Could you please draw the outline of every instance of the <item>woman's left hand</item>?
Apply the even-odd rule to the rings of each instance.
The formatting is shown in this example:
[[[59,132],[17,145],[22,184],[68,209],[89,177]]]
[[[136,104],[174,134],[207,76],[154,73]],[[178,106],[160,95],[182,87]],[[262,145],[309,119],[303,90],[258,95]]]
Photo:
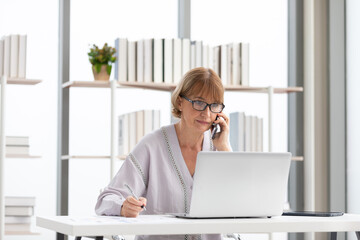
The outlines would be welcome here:
[[[230,121],[227,115],[222,112],[217,114],[219,116],[217,120],[214,121],[215,124],[219,124],[221,129],[221,132],[215,134],[215,138],[213,140],[214,145],[218,151],[231,151],[231,148],[229,144],[229,125]]]

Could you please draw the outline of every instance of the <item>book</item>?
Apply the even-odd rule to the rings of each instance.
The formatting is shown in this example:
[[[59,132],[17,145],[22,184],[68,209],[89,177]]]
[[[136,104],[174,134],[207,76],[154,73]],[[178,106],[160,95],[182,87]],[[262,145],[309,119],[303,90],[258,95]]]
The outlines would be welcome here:
[[[203,65],[202,59],[203,55],[202,53],[203,51],[203,45],[202,41],[195,41],[195,67],[202,67]]]
[[[153,131],[153,111],[151,110],[143,110],[143,124],[144,128],[143,135],[144,136],[149,133]]]
[[[125,114],[120,116],[119,117],[119,126],[118,131],[119,129],[118,140],[118,152],[119,156],[125,155],[129,153],[130,149],[129,148],[129,114]]]
[[[153,39],[144,39],[144,82],[151,83],[153,82]]]
[[[208,45],[204,45],[202,49],[202,66],[206,68],[209,68],[209,47]]]
[[[182,39],[182,74],[181,74],[182,76],[190,70],[190,39]]]
[[[240,62],[241,52],[240,54],[241,47],[241,43],[233,43],[232,46],[232,68],[231,66],[232,78],[231,85],[239,85],[241,84],[240,77]]]
[[[259,119],[255,116],[252,116],[251,121],[252,119],[251,130],[251,150],[252,152],[256,152],[256,148],[257,142],[256,138],[257,136],[257,125],[258,121],[256,120]]]
[[[133,151],[132,150],[135,146],[137,142],[137,131],[136,122],[137,124],[136,116],[136,112],[131,112],[129,115],[129,119],[128,123],[129,129],[129,152]]]
[[[243,112],[233,112],[235,113],[230,113],[230,130],[231,128],[230,135],[230,143],[233,151],[245,151],[245,113]]]
[[[165,39],[164,42],[164,83],[173,83],[173,44],[172,39]]]
[[[19,35],[10,35],[10,42],[11,40],[10,47],[10,73],[9,77],[14,77],[14,78],[18,76],[18,71],[19,53]]]
[[[226,58],[227,64],[227,76],[226,83],[227,85],[231,85],[232,81],[233,81],[232,78],[232,63],[233,65],[232,58],[232,53],[233,49],[232,48],[232,44],[227,44],[227,60]]]
[[[3,76],[4,60],[4,40],[2,39],[0,39],[0,77]]]
[[[5,223],[14,224],[18,224],[31,223],[32,217],[30,216],[5,216],[4,221],[5,219]]]
[[[125,38],[117,38],[115,41],[116,54],[117,60],[116,58],[115,69],[115,79],[117,79],[119,81],[127,81],[127,39]]]
[[[27,223],[5,223],[5,231],[8,232],[31,232],[31,224]]]
[[[9,154],[18,154],[29,155],[29,145],[6,145],[6,153]]]
[[[138,40],[137,43],[137,82],[144,82],[144,41],[142,40]]]
[[[248,152],[252,151],[251,144],[252,140],[251,139],[252,120],[252,116],[245,116],[245,151]]]
[[[213,69],[220,77],[221,78],[220,74],[221,66],[220,62],[221,58],[221,50],[220,46],[217,46],[213,48]]]
[[[129,41],[128,44],[128,82],[135,82],[137,78],[137,58],[136,60],[137,53],[136,41]]]
[[[220,50],[220,55],[221,53],[220,60],[220,75],[223,85],[227,85],[228,73],[227,75],[228,71],[227,57],[228,53],[227,49],[227,45],[221,45]]]
[[[245,86],[249,86],[249,43],[242,43],[241,46],[241,85]]]
[[[153,122],[152,120],[153,125],[152,126],[152,130],[155,130],[160,128],[160,110],[152,110],[153,114],[152,113],[153,118]]]
[[[177,38],[176,38],[174,39],[173,40],[173,82],[176,83],[180,82],[180,80],[182,76],[182,58],[181,60],[182,54],[182,44],[181,39]]]
[[[6,141],[5,139],[6,145],[29,145],[29,137],[25,136],[6,136]]]
[[[190,48],[190,68],[192,69],[196,67],[196,50],[195,41],[191,41]]]
[[[19,38],[19,58],[18,63],[19,61],[18,68],[18,74],[17,74],[19,78],[26,78],[26,65],[27,47],[27,36],[25,35],[20,35]]]
[[[5,196],[4,206],[35,206],[36,198],[32,196]]]
[[[257,118],[257,128],[256,135],[257,133],[256,140],[256,151],[258,152],[262,152],[263,150],[263,118]]]
[[[154,59],[153,66],[153,79],[154,83],[162,83],[163,81],[163,45],[164,39],[154,39],[154,43],[153,58]]]
[[[34,213],[34,208],[31,206],[5,206],[5,216],[32,216]]]
[[[8,78],[10,75],[10,58],[11,46],[10,36],[4,36],[3,39],[4,43],[3,60],[3,75],[7,76]]]
[[[136,114],[136,143],[137,143],[141,140],[144,135],[144,111],[137,111]]]

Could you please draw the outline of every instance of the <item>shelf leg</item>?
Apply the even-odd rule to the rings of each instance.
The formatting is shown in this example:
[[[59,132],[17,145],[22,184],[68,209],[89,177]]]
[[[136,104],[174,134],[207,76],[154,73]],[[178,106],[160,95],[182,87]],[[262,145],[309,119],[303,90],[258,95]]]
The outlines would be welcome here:
[[[273,114],[273,98],[274,90],[272,86],[268,87],[268,140],[269,148],[268,146],[269,152],[271,152],[273,151],[272,144],[272,138],[273,128],[272,126],[273,122],[272,118]]]
[[[116,137],[117,131],[115,131],[116,127],[116,87],[117,81],[112,79],[111,84],[111,126],[110,131],[111,131],[110,135],[111,137],[110,142],[111,146],[110,153],[111,157],[110,158],[110,182],[113,177],[114,177],[115,173],[115,168],[116,148]]]
[[[5,117],[6,91],[7,77],[2,75],[1,80],[1,93],[0,114],[0,239],[4,239],[5,229],[5,218],[4,220],[5,211],[4,200],[5,202],[4,191],[4,172],[5,150]]]

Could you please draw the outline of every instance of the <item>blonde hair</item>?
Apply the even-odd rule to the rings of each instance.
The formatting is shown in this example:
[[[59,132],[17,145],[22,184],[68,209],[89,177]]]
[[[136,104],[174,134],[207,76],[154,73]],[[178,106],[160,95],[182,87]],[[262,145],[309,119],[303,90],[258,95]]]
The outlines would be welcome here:
[[[171,98],[172,108],[172,113],[174,117],[181,118],[181,112],[178,107],[178,98],[181,96],[187,96],[187,97],[195,95],[200,96],[209,96],[213,98],[217,103],[224,103],[224,88],[221,80],[219,76],[210,68],[199,67],[191,70],[186,73],[181,80],[172,94]]]

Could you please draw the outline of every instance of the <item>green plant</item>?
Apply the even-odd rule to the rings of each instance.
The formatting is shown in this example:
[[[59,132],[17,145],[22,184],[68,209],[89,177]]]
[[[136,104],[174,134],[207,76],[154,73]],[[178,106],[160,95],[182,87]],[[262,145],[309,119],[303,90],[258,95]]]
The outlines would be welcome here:
[[[99,49],[97,45],[93,44],[93,47],[90,48],[90,52],[88,52],[89,59],[90,63],[94,66],[96,72],[99,73],[102,65],[107,65],[106,69],[108,74],[110,75],[112,67],[112,62],[113,64],[116,60],[116,55],[115,57],[116,49],[110,46],[109,47],[107,43],[105,43],[102,49]]]

